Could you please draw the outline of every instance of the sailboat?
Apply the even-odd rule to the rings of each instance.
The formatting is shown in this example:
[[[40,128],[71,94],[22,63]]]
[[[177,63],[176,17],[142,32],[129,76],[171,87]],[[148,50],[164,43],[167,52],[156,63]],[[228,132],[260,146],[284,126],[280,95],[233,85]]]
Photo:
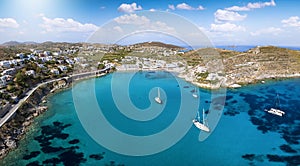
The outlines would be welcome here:
[[[198,96],[196,88],[195,88],[192,95],[194,98],[198,98]]]
[[[267,109],[264,110],[267,112],[278,116],[282,116],[286,113],[285,112],[279,109],[279,96],[278,93],[276,99],[275,104],[275,108]]]
[[[207,124],[206,125],[205,117],[204,119],[205,113],[203,108],[203,119],[201,124],[200,120],[199,111],[197,111],[197,118],[193,119],[193,122],[194,124],[197,128],[206,132],[210,132],[210,130]]]
[[[160,104],[162,104],[162,101],[160,97],[160,91],[158,87],[158,94],[156,98],[155,96],[155,101]]]

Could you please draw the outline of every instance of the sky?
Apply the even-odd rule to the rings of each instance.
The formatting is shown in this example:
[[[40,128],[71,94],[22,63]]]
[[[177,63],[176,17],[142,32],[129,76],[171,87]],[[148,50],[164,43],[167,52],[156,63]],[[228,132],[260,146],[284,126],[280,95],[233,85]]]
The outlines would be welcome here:
[[[108,1],[100,0],[0,0],[0,43],[11,41],[18,41],[23,42],[27,41],[42,42],[48,41],[61,42],[86,42],[100,29],[107,28],[111,28],[110,31],[105,31],[105,38],[112,36],[123,38],[128,32],[145,30],[158,31],[162,31],[168,35],[152,35],[141,36],[131,40],[125,40],[129,44],[143,38],[143,40],[155,40],[172,43],[172,38],[170,35],[181,33],[181,36],[190,36],[192,41],[200,38],[193,36],[194,32],[189,30],[188,26],[194,26],[210,40],[213,45],[265,45],[288,46],[300,46],[300,1],[296,0],[174,0],[170,1],[166,0],[157,1],[139,0],[128,1],[112,0]],[[146,14],[140,14],[144,12],[160,12],[165,14],[158,14],[160,18]],[[125,29],[132,24],[131,31]],[[187,24],[178,20],[185,19]],[[100,40],[103,42],[113,42],[108,40]],[[167,15],[173,15],[171,18]]]

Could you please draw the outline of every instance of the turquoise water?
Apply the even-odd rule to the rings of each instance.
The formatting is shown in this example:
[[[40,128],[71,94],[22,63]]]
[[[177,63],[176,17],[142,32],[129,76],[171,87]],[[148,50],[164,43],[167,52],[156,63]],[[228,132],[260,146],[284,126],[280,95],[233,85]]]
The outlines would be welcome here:
[[[196,109],[208,111],[208,117],[220,103],[220,97],[213,96],[222,92],[198,89],[200,98],[196,99],[191,97],[194,86],[182,80],[178,79],[166,72],[139,72],[134,75],[126,87],[126,76],[133,73],[119,73],[118,78],[111,74],[104,77],[83,81],[75,85],[72,89],[56,94],[49,99],[49,110],[43,115],[37,119],[29,134],[20,143],[20,147],[8,155],[5,159],[1,161],[0,165],[54,165],[53,163],[60,165],[165,165],[229,165],[233,166],[248,165],[300,165],[300,148],[299,144],[300,136],[300,79],[292,79],[247,86],[239,89],[227,90],[225,107],[219,122],[206,140],[199,141],[199,130],[192,125],[183,123],[167,139],[149,145],[149,148],[161,146],[168,143],[187,129],[182,138],[161,152],[144,156],[129,156],[125,154],[120,154],[110,150],[97,139],[111,133],[102,127],[92,113],[98,114],[93,104],[93,95],[98,104],[99,109],[113,128],[137,137],[141,137],[155,134],[172,126],[180,111],[181,101],[188,99],[186,120],[190,123],[196,113]],[[111,143],[118,147],[128,144],[128,151],[141,150],[145,149],[144,142],[131,145],[129,141],[120,136],[111,138]],[[277,93],[280,97],[280,108],[286,111],[286,116],[280,117],[265,113],[263,109],[272,106]],[[148,116],[150,120],[133,120],[126,113],[130,113],[134,108]],[[153,99],[157,94],[157,86],[160,90],[163,105],[156,104]],[[79,123],[83,116],[88,119],[88,127]],[[132,103],[122,99],[124,93],[128,93],[128,97]],[[90,136],[85,130],[96,132],[99,136]],[[82,106],[75,103],[79,101],[84,104],[84,110],[78,110]],[[127,112],[120,112],[118,105],[122,106]],[[116,104],[117,96],[121,96],[120,103]],[[158,115],[150,113],[158,111]],[[112,94],[112,88],[116,89]]]

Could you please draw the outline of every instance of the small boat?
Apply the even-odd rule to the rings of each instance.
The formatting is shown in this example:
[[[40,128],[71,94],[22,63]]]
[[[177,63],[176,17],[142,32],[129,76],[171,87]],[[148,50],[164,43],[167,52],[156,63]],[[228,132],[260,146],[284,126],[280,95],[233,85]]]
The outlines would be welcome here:
[[[263,110],[271,114],[273,114],[278,116],[282,116],[286,113],[285,112],[279,109],[279,96],[278,93],[276,99],[275,104],[275,108],[267,109]]]
[[[204,117],[205,115],[204,108],[203,110],[203,119],[201,124],[200,120],[199,111],[197,113],[197,117],[194,119],[193,120],[194,125],[199,129],[206,132],[210,132],[210,130],[207,124],[206,125],[206,121]]]
[[[155,101],[160,104],[162,104],[162,101],[160,97],[160,91],[158,87],[158,94],[156,98],[155,96]]]
[[[195,88],[192,95],[194,98],[198,98],[198,96],[196,88]]]

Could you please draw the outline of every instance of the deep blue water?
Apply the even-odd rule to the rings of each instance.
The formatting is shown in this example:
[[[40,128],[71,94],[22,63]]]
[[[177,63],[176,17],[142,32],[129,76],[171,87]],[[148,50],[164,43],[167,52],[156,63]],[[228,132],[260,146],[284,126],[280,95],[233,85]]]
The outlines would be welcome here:
[[[240,52],[244,52],[249,50],[250,49],[257,47],[256,45],[218,45],[214,47],[217,48],[226,50],[230,50]],[[293,50],[300,50],[300,47],[292,46],[278,46],[276,47],[287,48]],[[193,49],[197,49],[202,47],[196,46],[192,48],[190,47],[189,46],[185,46],[187,47],[183,47],[189,50]]]
[[[251,85],[237,89],[229,90],[223,94],[224,91],[214,91],[199,89],[199,99],[191,98],[194,86],[165,72],[137,72],[130,80],[127,87],[126,77],[132,73],[120,73],[116,77],[112,74],[99,78],[82,81],[74,86],[73,89],[58,93],[49,98],[49,110],[43,115],[37,119],[30,132],[20,143],[20,147],[8,155],[5,159],[1,161],[0,165],[53,165],[54,163],[62,165],[177,165],[229,165],[233,166],[248,165],[300,165],[300,79],[293,79],[268,82],[264,84]],[[187,105],[182,123],[160,141],[131,142],[120,135],[110,138],[109,142],[113,148],[111,149],[99,139],[111,134],[109,130],[97,115],[101,112],[113,128],[133,136],[142,137],[155,134],[173,127],[173,122],[179,115],[183,100]],[[215,129],[211,133],[207,139],[199,142],[199,130],[193,126],[191,122],[196,112],[195,108],[200,110],[205,109],[210,126],[213,127],[211,115],[215,113],[221,114],[221,118]],[[166,145],[182,134],[184,136],[168,148],[160,152],[144,156],[133,156],[115,152],[125,147],[128,153],[137,151],[142,153],[146,150]],[[280,108],[286,112],[285,117],[280,117],[266,113],[262,110],[273,105],[277,93],[280,97]],[[148,120],[132,120],[126,113],[130,114],[136,108],[142,116],[137,118],[153,117]],[[159,105],[152,100],[157,94],[157,87],[159,87],[164,105]],[[223,111],[217,110],[222,104],[225,95],[226,97],[225,107]],[[158,115],[150,114],[162,110]],[[124,94],[128,96],[129,100],[124,99]],[[92,137],[87,133],[95,132]],[[97,101],[97,109],[93,102]],[[119,111],[125,109],[125,114]],[[184,134],[185,126],[188,130]]]
[[[240,52],[244,52],[247,51],[252,48],[254,48],[257,46],[245,45],[238,45],[236,46],[216,46],[216,48],[224,49],[227,50],[231,50]],[[293,50],[300,50],[300,47],[290,46],[276,46],[278,47],[285,48]]]

